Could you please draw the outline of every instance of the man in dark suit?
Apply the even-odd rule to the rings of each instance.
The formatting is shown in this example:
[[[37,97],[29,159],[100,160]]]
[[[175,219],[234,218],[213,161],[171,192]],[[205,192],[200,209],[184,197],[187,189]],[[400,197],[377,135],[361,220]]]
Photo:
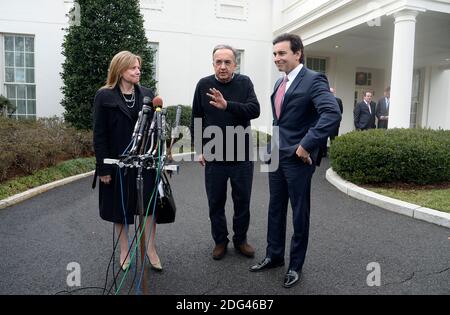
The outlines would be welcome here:
[[[341,115],[343,114],[343,104],[341,99],[337,97],[336,96],[336,92],[335,88],[330,88],[330,91],[335,97],[339,107]],[[340,124],[338,124],[337,127],[334,132],[330,137],[330,141],[332,142],[339,134],[339,130]]]
[[[375,118],[376,104],[372,100],[372,93],[368,91],[364,95],[364,100],[356,105],[354,109],[354,122],[356,130],[364,130],[371,129],[375,128]]]
[[[299,36],[292,34],[284,34],[277,37],[273,42],[274,61],[279,71],[285,73],[284,77],[277,82],[272,97],[274,136],[278,131],[279,137],[273,136],[272,151],[279,150],[279,168],[269,174],[269,183],[270,197],[268,215],[268,222],[267,245],[265,258],[259,263],[249,268],[251,272],[261,271],[284,265],[287,208],[289,200],[292,206],[294,233],[292,237],[290,251],[290,262],[284,278],[283,286],[287,288],[291,287],[299,281],[307,250],[309,232],[310,200],[311,180],[316,167],[320,162],[323,147],[326,140],[333,132],[342,118],[335,98],[329,89],[327,78],[322,74],[311,71],[304,66],[303,44]]]
[[[388,125],[389,110],[390,104],[390,87],[387,87],[384,91],[384,97],[379,100],[377,105],[376,108],[376,116],[378,120],[378,128],[381,129],[379,128],[387,129]]]

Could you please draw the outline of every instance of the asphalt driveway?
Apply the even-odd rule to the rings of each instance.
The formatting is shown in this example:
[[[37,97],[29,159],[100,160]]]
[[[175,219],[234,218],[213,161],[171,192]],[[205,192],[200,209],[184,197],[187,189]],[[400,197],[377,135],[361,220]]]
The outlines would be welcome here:
[[[262,273],[250,273],[247,268],[264,257],[266,241],[268,196],[267,174],[260,173],[256,164],[251,207],[251,222],[247,240],[258,250],[254,259],[246,258],[231,250],[222,261],[214,261],[210,255],[214,245],[211,237],[202,167],[195,163],[181,163],[181,172],[170,180],[178,208],[176,223],[157,226],[158,250],[164,269],[162,273],[148,272],[149,294],[200,295],[225,295],[332,294],[450,294],[450,230],[442,227],[393,213],[351,198],[341,193],[326,181],[325,174],[329,162],[325,160],[322,167],[318,168],[313,178],[310,241],[301,284],[288,290],[281,287],[285,268],[279,268]],[[0,294],[40,294],[51,295],[67,289],[68,263],[75,262],[81,266],[81,284],[83,288],[104,286],[106,272],[112,249],[112,225],[99,219],[97,207],[98,190],[91,190],[92,177],[58,188],[19,204],[0,211]],[[381,269],[381,286],[369,286],[366,280],[371,271],[366,266],[375,262]],[[227,217],[231,237],[232,202],[230,196],[227,202]],[[133,279],[132,274],[126,280],[121,294],[126,294]],[[102,294],[100,289],[85,289],[78,294]],[[292,230],[289,214],[288,247]]]

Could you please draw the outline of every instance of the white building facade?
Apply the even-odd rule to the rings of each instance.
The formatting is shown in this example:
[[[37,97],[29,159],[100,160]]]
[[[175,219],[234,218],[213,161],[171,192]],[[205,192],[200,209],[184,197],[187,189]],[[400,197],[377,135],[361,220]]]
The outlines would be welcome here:
[[[252,79],[262,110],[261,117],[252,124],[256,127],[267,130],[271,124],[270,96],[276,79],[280,76],[272,62],[272,38],[279,34],[289,32],[299,34],[304,41],[307,66],[314,70],[324,72],[344,104],[344,112],[340,132],[345,133],[353,130],[353,108],[355,101],[361,100],[363,90],[374,91],[374,100],[382,97],[384,87],[391,86],[391,101],[389,127],[424,127],[450,129],[450,10],[450,0],[380,0],[376,1],[352,0],[140,0],[148,41],[157,49],[155,64],[158,93],[163,97],[166,105],[191,104],[195,86],[199,79],[212,73],[212,48],[218,44],[230,44],[239,50],[239,71]],[[7,96],[16,104],[18,116],[38,117],[60,115],[65,111],[60,104],[62,98],[61,85],[63,28],[68,24],[67,13],[74,3],[69,0],[0,0],[0,94]]]

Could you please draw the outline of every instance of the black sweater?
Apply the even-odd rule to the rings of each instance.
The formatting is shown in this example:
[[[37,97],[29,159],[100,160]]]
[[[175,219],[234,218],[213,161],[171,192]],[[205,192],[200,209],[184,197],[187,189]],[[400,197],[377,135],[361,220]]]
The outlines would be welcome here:
[[[229,83],[222,83],[217,80],[214,75],[203,78],[198,83],[194,94],[191,127],[191,138],[197,153],[204,152],[207,161],[212,159],[207,157],[209,152],[215,155],[214,161],[246,161],[251,160],[251,132],[246,134],[243,142],[242,134],[234,133],[234,128],[241,126],[243,130],[250,126],[250,120],[259,117],[260,113],[260,106],[255,93],[253,85],[249,77],[239,74],[235,74],[234,78]],[[221,92],[228,105],[225,111],[217,108],[210,104],[211,99],[207,95],[210,88],[215,88]],[[216,126],[222,131],[223,141],[218,138],[216,139],[222,144],[222,148],[211,148],[212,143],[216,143],[214,139],[218,136],[214,133],[210,138],[203,135],[203,131],[209,126]],[[202,139],[196,139],[200,130],[194,130],[194,118],[202,118]],[[230,130],[227,138],[227,126],[232,127],[233,137],[230,137]],[[222,149],[223,154],[219,154],[218,149]],[[234,137],[234,146],[230,146],[233,139]],[[232,147],[234,150],[234,155],[231,151]],[[229,142],[228,146],[225,144]]]

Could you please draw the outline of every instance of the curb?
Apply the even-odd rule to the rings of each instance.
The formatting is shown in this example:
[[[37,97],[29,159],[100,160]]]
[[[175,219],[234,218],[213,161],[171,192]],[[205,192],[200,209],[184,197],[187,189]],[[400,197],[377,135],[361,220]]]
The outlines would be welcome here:
[[[62,186],[87,177],[94,175],[94,171],[86,173],[77,175],[46,184],[15,195],[2,200],[0,200],[0,209],[3,209],[19,203],[26,200],[43,193],[55,188]],[[192,155],[193,153],[189,153],[177,154],[173,155],[175,161],[177,162],[181,161],[184,157]]]
[[[0,210],[10,206],[14,205],[31,198],[35,196],[50,190],[70,183],[79,180],[93,175],[95,171],[92,171],[87,173],[73,176],[37,187],[10,197],[2,200],[0,200]]]
[[[339,190],[351,197],[377,206],[396,213],[408,216],[415,219],[421,220],[441,226],[450,228],[450,214],[432,209],[423,207],[422,206],[402,201],[396,199],[381,195],[358,186],[341,178],[331,167],[326,173],[326,179]]]

